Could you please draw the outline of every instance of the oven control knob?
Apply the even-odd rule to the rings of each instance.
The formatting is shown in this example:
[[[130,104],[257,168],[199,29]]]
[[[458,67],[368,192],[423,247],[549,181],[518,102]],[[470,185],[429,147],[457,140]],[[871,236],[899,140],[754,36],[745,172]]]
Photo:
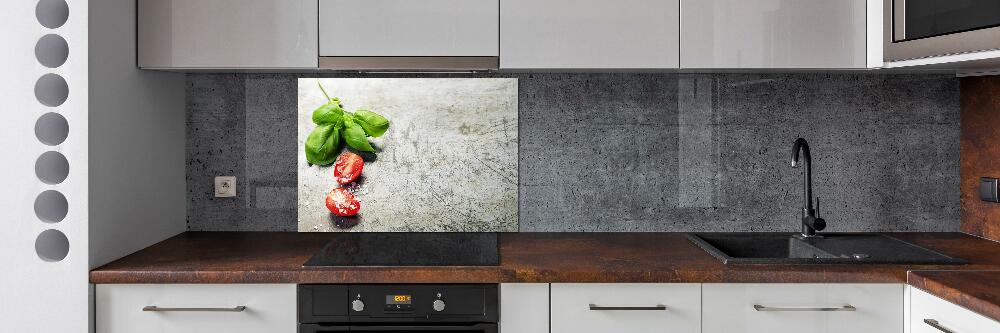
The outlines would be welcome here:
[[[434,300],[432,305],[434,310],[438,312],[442,311],[445,309],[446,305],[444,301],[439,299],[438,300]]]
[[[352,301],[351,305],[353,310],[357,312],[360,312],[364,310],[365,305],[363,301],[359,299]]]

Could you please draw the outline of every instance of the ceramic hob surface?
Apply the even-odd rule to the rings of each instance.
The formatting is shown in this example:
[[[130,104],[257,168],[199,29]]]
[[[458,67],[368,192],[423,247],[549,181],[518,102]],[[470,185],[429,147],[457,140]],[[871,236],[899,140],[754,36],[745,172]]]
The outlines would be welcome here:
[[[484,266],[497,266],[499,262],[498,237],[496,233],[339,233],[331,235],[331,240],[318,252],[311,257],[303,266]]]

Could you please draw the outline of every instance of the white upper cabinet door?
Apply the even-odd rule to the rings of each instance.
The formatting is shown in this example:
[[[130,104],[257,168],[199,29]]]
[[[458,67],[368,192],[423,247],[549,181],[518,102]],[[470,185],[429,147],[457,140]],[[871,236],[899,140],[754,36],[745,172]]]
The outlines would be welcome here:
[[[499,0],[320,0],[320,30],[319,35],[320,55],[327,57],[426,57],[430,56],[445,57],[497,57],[499,53]]]
[[[679,22],[679,0],[501,0],[501,48],[500,67],[506,69],[673,69],[678,68]]]
[[[905,286],[901,284],[703,284],[703,333],[821,333],[860,332],[903,332]]]
[[[868,37],[866,19],[866,0],[681,0],[681,68],[867,68],[866,46]]]
[[[219,68],[316,68],[318,64],[317,53],[317,0],[138,0],[138,66],[144,68]]]
[[[701,329],[701,284],[641,284],[619,283],[606,284],[572,283],[551,284],[551,333],[646,333],[650,332],[699,333]]]

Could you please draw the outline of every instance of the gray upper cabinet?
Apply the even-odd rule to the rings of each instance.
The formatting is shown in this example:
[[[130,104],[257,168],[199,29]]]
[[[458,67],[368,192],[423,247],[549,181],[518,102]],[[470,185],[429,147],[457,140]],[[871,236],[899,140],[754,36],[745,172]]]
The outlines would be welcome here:
[[[321,57],[492,57],[494,62],[499,53],[499,0],[320,0],[320,14],[319,49]]]
[[[866,0],[681,0],[681,68],[867,68],[866,48],[868,37],[866,21]],[[882,37],[880,31],[873,34]]]
[[[668,69],[678,67],[679,23],[679,0],[501,0],[500,43],[500,67],[506,69]]]
[[[317,43],[318,23],[317,0],[138,0],[138,66],[144,68],[183,69],[214,68],[317,68]]]
[[[424,70],[503,69],[630,70],[653,69],[824,69],[881,67],[881,0],[418,0],[138,0],[138,66],[146,69],[265,69]]]

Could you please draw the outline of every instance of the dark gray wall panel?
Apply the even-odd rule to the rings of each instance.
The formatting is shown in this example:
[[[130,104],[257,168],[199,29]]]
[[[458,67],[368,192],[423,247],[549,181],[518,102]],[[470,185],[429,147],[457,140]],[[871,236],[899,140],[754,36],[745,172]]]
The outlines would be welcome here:
[[[801,170],[790,168],[791,142],[800,135],[808,139],[813,149],[815,193],[821,198],[821,214],[830,223],[829,231],[957,231],[959,226],[959,125],[958,80],[947,75],[819,74],[526,74],[485,75],[519,78],[519,123],[520,231],[797,231],[801,199]],[[187,76],[188,132],[188,224],[190,230],[231,230],[296,231],[295,123],[297,74],[196,74]],[[212,176],[237,175],[237,198],[212,198]]]

